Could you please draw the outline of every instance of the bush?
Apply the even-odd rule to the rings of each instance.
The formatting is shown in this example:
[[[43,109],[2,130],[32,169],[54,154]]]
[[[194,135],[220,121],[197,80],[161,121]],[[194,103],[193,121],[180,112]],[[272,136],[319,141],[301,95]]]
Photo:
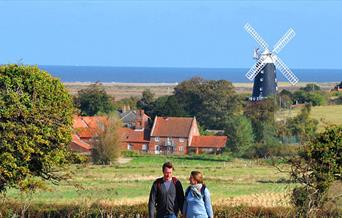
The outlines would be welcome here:
[[[148,217],[147,204],[129,205],[114,205],[107,203],[98,202],[89,204],[85,203],[83,204],[70,204],[66,205],[60,204],[53,204],[49,205],[41,204],[31,205],[23,214],[20,208],[24,208],[19,203],[13,202],[7,202],[6,205],[0,205],[0,217],[17,217],[20,215],[24,215],[21,217],[36,217],[34,218],[47,217],[53,218],[62,217],[115,217],[136,218],[138,217],[143,218]],[[248,217],[252,218],[255,217],[262,217],[266,218],[281,217],[285,218],[288,217],[295,217],[295,213],[294,209],[285,207],[275,207],[271,208],[257,207],[237,206],[213,205],[214,214],[216,218],[237,217],[235,218]],[[328,211],[324,211],[322,210],[318,212],[319,217],[338,217],[342,212],[338,210]]]

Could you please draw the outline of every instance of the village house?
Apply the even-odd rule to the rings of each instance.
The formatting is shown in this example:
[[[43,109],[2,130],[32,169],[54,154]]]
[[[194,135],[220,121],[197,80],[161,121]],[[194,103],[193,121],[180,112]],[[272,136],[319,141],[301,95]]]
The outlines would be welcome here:
[[[123,150],[130,150],[144,153],[161,154],[183,154],[194,153],[198,154],[203,153],[218,153],[222,151],[227,141],[227,136],[200,136],[196,118],[178,117],[156,117],[152,129],[150,127],[150,118],[145,114],[143,110],[138,110],[136,111],[128,112],[121,116],[120,116],[124,126],[120,130],[121,140],[120,145]],[[107,121],[104,116],[83,117],[79,116],[74,116],[74,121],[73,126],[74,130],[70,147],[72,151],[83,153],[89,155],[100,130],[104,128],[104,125]]]
[[[160,117],[156,116],[151,132],[149,147],[149,152],[156,154],[180,154],[197,153],[195,154],[204,153],[216,153],[221,152],[225,145],[227,141],[227,136],[200,136],[200,135],[196,119],[195,117],[191,118],[179,117]]]
[[[119,114],[121,120],[124,126],[120,129],[121,139],[121,144],[122,149],[132,150],[144,152],[148,152],[148,148],[149,140],[150,130],[149,126],[150,118],[145,114],[143,110],[138,110],[134,111],[129,111]],[[107,121],[104,116],[74,116],[73,121],[73,130],[72,141],[70,144],[70,149],[73,151],[82,153],[86,154],[90,154],[92,148],[100,130],[104,128],[104,123],[105,125]]]

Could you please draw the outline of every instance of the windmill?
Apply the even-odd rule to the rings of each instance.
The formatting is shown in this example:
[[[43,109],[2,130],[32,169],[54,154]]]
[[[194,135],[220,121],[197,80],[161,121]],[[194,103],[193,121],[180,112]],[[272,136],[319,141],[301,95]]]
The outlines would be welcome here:
[[[254,79],[253,91],[251,99],[252,101],[256,101],[261,100],[266,97],[272,95],[276,94],[277,89],[276,68],[283,74],[292,85],[295,85],[299,80],[293,73],[284,63],[278,56],[278,54],[285,46],[295,35],[294,31],[291,27],[275,45],[272,51],[269,50],[268,45],[262,38],[254,29],[251,25],[247,23],[244,28],[257,42],[263,50],[262,52],[259,52],[259,48],[255,49],[254,52],[253,58],[258,60],[246,74],[247,78],[252,81]]]

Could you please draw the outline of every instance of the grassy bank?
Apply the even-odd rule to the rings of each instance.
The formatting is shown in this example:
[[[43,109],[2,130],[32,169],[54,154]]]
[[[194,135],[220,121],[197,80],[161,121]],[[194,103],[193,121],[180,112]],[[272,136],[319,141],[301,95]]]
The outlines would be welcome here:
[[[154,179],[162,175],[161,166],[166,160],[172,161],[175,165],[175,176],[181,180],[184,188],[188,186],[188,177],[191,170],[199,170],[203,172],[205,177],[205,181],[212,195],[212,199],[215,205],[238,205],[243,204],[251,206],[261,206],[269,207],[282,206],[289,206],[289,203],[287,194],[293,185],[286,183],[288,176],[286,173],[281,173],[276,169],[263,161],[252,161],[209,156],[205,158],[193,158],[188,156],[182,157],[172,156],[168,157],[164,156],[138,156],[131,159],[128,163],[111,166],[83,165],[72,165],[73,177],[68,181],[61,182],[59,186],[49,184],[49,191],[41,191],[33,194],[29,199],[31,203],[38,203],[49,204],[53,203],[60,204],[71,204],[85,201],[89,202],[106,201],[116,204],[133,204],[146,203],[148,198],[151,185]],[[22,201],[29,198],[20,195],[15,190],[11,190],[7,193],[10,200]]]
[[[342,125],[342,105],[328,105],[324,106],[318,106],[312,107],[310,117],[318,120],[319,122],[319,129],[323,129],[324,125],[331,124]],[[276,116],[277,120],[285,120],[289,117],[293,117],[297,115],[300,112],[301,108],[294,108],[292,109],[284,110],[277,112]]]

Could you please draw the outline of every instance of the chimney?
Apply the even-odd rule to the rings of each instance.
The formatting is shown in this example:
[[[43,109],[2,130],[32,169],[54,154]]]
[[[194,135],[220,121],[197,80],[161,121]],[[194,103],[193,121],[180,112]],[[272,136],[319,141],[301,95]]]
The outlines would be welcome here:
[[[136,123],[135,128],[138,129],[144,129],[144,119],[143,121],[144,115],[144,110],[137,110],[136,113],[136,121],[135,125]]]

